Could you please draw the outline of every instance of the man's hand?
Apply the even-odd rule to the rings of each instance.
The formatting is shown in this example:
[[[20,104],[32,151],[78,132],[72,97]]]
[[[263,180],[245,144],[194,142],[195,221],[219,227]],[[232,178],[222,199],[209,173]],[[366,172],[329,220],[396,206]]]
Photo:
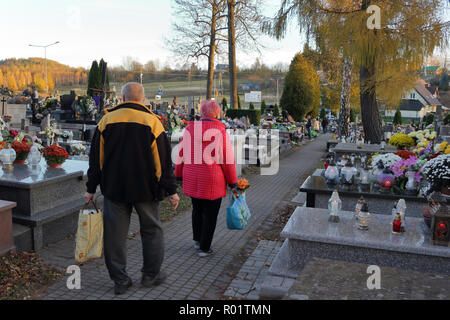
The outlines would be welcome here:
[[[92,202],[94,198],[94,194],[86,193],[85,192],[84,198],[85,196],[86,203],[88,203]]]
[[[179,202],[180,198],[179,198],[178,194],[175,194],[168,197],[168,198],[171,205],[174,210],[176,210],[179,204]]]

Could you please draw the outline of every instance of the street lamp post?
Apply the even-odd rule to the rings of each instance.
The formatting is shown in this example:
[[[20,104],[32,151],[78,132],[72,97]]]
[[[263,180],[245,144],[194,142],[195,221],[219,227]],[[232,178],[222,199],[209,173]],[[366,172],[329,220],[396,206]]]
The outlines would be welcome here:
[[[53,45],[55,45],[59,43],[59,41],[56,42],[48,45],[41,46],[43,45],[35,45],[29,44],[30,47],[35,47],[44,48],[44,52],[45,70],[45,78],[46,88],[46,92],[48,95],[48,88],[47,71],[47,57],[46,52],[47,48]]]

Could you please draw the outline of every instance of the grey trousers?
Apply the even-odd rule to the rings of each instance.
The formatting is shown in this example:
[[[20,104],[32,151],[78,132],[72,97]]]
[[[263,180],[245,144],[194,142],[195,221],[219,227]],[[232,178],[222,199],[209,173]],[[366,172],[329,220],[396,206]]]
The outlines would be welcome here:
[[[104,202],[104,248],[105,262],[111,279],[118,284],[126,284],[129,278],[126,271],[127,257],[127,241],[132,210],[134,206],[139,217],[143,251],[143,264],[142,273],[152,277],[157,275],[160,271],[164,256],[164,243],[162,226],[160,221],[159,206],[159,202],[150,201],[146,202],[132,204],[113,201],[105,197]]]

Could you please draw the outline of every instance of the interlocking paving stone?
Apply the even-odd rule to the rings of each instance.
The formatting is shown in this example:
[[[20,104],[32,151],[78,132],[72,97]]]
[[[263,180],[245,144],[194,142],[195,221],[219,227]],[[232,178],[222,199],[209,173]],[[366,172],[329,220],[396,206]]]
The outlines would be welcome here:
[[[220,298],[226,288],[219,292],[211,285],[220,279],[225,267],[246,243],[259,226],[277,206],[282,201],[284,196],[301,185],[300,177],[311,169],[324,154],[324,146],[330,136],[322,135],[313,142],[307,144],[297,151],[285,155],[280,161],[280,169],[278,175],[270,176],[252,175],[249,179],[252,185],[247,197],[247,201],[252,213],[252,217],[247,228],[242,231],[231,231],[226,228],[226,209],[228,202],[227,198],[223,201],[212,246],[215,253],[211,258],[200,259],[197,255],[197,251],[193,248],[191,225],[191,213],[187,212],[176,217],[172,221],[162,224],[165,236],[165,260],[162,268],[169,272],[166,289],[171,288],[178,291],[188,284],[201,299],[215,299]],[[127,270],[134,283],[132,291],[138,290],[144,292],[142,299],[169,299],[178,292],[166,290],[160,294],[154,289],[140,288],[140,271],[142,260],[142,249],[140,236],[138,234],[128,242],[128,266]],[[83,290],[92,289],[92,292],[106,292],[100,299],[113,299],[113,284],[110,280],[102,259],[81,266],[82,284]],[[74,238],[51,245],[43,250],[41,255],[44,261],[64,270],[70,265],[74,265]],[[45,299],[50,299],[53,292],[61,299],[69,299],[79,296],[76,292],[67,289],[65,283],[67,276],[61,282],[50,287],[40,298]],[[139,223],[137,215],[132,214],[129,236],[139,231]],[[98,299],[96,295],[90,294],[85,299]],[[251,272],[257,270],[254,268],[246,272]],[[175,282],[178,286],[174,289]]]

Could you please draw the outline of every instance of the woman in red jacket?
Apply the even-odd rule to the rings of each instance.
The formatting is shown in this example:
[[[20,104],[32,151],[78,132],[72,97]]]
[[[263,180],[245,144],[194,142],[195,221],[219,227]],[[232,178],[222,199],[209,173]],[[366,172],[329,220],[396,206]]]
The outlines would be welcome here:
[[[194,247],[200,250],[199,257],[207,257],[212,253],[211,246],[222,198],[226,196],[227,185],[231,188],[236,188],[238,182],[235,166],[235,161],[230,139],[224,124],[220,121],[221,109],[217,102],[207,100],[202,102],[202,118],[198,121],[192,121],[186,129],[181,142],[175,169],[175,176],[183,181],[183,188],[184,194],[191,197],[193,206],[192,220]]]

